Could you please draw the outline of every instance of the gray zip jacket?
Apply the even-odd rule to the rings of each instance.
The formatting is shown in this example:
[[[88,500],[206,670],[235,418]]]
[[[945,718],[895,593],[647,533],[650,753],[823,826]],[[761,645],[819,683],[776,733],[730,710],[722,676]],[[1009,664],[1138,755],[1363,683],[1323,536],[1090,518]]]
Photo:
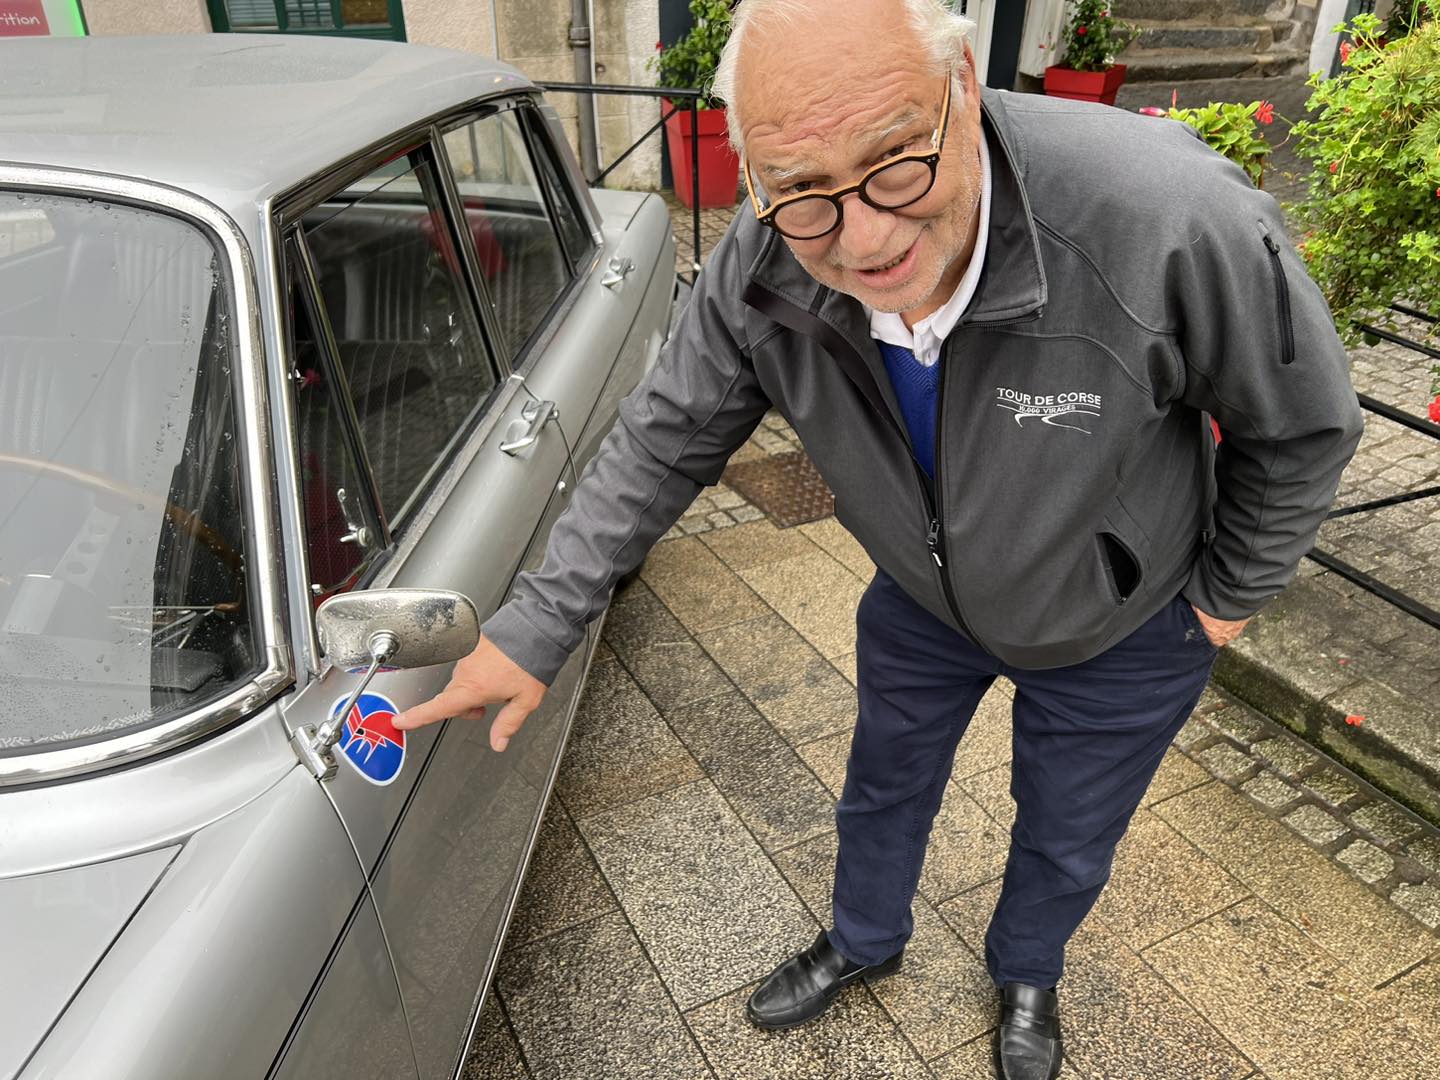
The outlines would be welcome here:
[[[982,115],[993,169],[991,231],[977,293],[942,350],[933,485],[919,468],[862,304],[809,278],[780,238],[743,209],[716,248],[655,370],[622,404],[619,417],[554,528],[543,567],[519,578],[513,598],[483,625],[495,645],[537,678],[549,683],[610,599],[611,590],[722,470],[772,404],[789,421],[834,494],[838,519],[909,596],[992,655],[1018,668],[1051,668],[1088,660],[1124,638],[1181,592],[1202,611],[1226,620],[1251,616],[1286,586],[1314,538],[1363,429],[1345,354],[1322,296],[1287,241],[1277,204],[1183,125],[1083,103],[982,90]],[[1217,453],[1205,414],[1215,416],[1224,434]]]

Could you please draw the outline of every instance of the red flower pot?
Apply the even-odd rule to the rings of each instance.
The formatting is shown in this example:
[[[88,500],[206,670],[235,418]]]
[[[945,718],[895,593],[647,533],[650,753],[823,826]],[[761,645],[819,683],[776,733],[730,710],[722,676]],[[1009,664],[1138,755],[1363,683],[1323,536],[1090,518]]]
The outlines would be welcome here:
[[[1061,66],[1046,67],[1044,79],[1045,95],[1071,99],[1094,101],[1110,105],[1114,104],[1117,92],[1125,77],[1126,65],[1116,64],[1106,71],[1077,71]]]
[[[736,203],[739,170],[739,159],[730,146],[727,138],[726,109],[702,109],[695,114],[699,146],[699,205],[703,208],[730,207]],[[693,207],[695,186],[692,174],[692,139],[697,137],[692,131],[691,113],[687,110],[681,110],[668,118],[665,123],[669,158],[677,197],[687,207]]]

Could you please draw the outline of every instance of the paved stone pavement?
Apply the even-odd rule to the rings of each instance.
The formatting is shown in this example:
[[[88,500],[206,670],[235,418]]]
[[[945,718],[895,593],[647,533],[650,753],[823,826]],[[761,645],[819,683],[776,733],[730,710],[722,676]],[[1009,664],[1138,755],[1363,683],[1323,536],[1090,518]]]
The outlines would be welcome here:
[[[788,1033],[761,1033],[743,1018],[743,1000],[762,976],[826,925],[834,853],[833,802],[841,786],[854,710],[854,607],[873,567],[833,518],[783,531],[764,519],[662,542],[612,608],[484,1019],[468,1080],[532,1078],[985,1078],[996,1009],[981,958],[983,930],[998,893],[1010,824],[1008,683],[989,693],[962,744],[922,874],[914,937],[903,974],[869,988],[855,988],[821,1021]],[[1392,1080],[1440,1076],[1440,886],[1440,835],[1248,708],[1211,691],[1175,743],[1118,853],[1112,882],[1074,940],[1061,989],[1069,1062],[1066,1078]]]
[[[872,567],[833,518],[783,531],[724,485],[707,490],[614,605],[466,1077],[987,1078],[995,1014],[979,943],[999,888],[1008,828],[1008,685],[994,688],[963,743],[929,850],[905,972],[874,987],[852,989],[823,1020],[789,1033],[760,1033],[743,1019],[743,1001],[760,977],[825,925],[834,850],[833,818],[854,710],[853,609]],[[1065,1076],[1136,1080],[1433,1078],[1440,1070],[1440,832],[1267,717],[1214,687],[1179,737],[1118,853],[1112,882],[1073,942],[1061,991],[1069,1050]],[[1286,723],[1396,789],[1396,744],[1379,745],[1376,728],[1440,757],[1440,718],[1425,705],[1440,679],[1440,635],[1307,560],[1296,582],[1225,655],[1232,682]],[[1440,607],[1440,499],[1328,523],[1321,543],[1384,580]],[[1336,502],[1341,506],[1440,482],[1438,444],[1374,416]],[[1356,388],[1420,415],[1429,373],[1413,355],[1387,344],[1352,352]],[[792,451],[799,442],[781,417],[771,415],[737,459]],[[1280,154],[1268,188],[1285,200],[1300,189]],[[689,214],[677,208],[678,269],[689,268]],[[704,212],[705,250],[724,232],[731,210]],[[1283,116],[1299,91],[1266,83]],[[1343,724],[1346,713],[1367,715],[1363,727]]]

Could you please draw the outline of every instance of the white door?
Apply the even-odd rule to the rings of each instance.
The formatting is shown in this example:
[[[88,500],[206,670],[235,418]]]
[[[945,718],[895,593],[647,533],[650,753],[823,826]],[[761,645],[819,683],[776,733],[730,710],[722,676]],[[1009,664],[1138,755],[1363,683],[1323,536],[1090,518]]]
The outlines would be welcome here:
[[[956,0],[955,6],[960,7],[966,16],[976,22],[976,29],[972,43],[975,60],[976,77],[979,85],[985,85],[988,71],[988,63],[996,4],[996,0]]]

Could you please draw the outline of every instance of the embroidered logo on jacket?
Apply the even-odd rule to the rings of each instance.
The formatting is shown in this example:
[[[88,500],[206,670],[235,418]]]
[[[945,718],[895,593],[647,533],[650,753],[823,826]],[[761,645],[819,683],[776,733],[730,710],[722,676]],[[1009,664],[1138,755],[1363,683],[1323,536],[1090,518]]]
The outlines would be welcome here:
[[[1099,417],[1101,413],[1102,395],[1078,391],[1070,391],[1049,395],[1034,395],[1005,387],[997,387],[997,406],[1013,412],[1016,423],[1023,428],[1026,419],[1036,419],[1049,426],[1067,428],[1087,435],[1094,434],[1085,425],[1084,417]]]

